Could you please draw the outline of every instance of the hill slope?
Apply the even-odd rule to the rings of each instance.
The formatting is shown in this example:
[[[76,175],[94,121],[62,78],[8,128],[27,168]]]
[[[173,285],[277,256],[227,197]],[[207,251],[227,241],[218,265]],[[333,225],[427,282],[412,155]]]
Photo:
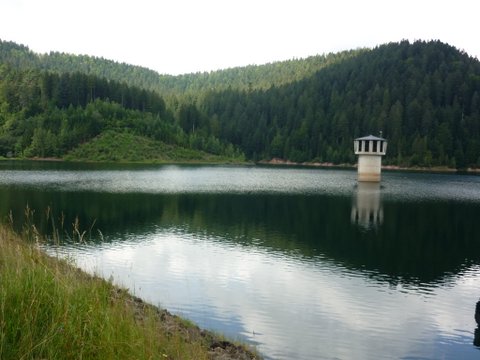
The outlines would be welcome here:
[[[136,163],[140,162],[159,163],[194,163],[198,162],[203,163],[213,163],[240,162],[245,161],[241,155],[236,158],[233,156],[222,156],[210,154],[205,152],[167,144],[144,136],[140,136],[129,133],[107,130],[91,140],[77,147],[68,153],[65,157],[66,160],[85,161],[114,162],[118,161]]]
[[[480,62],[449,45],[436,41],[402,42],[382,45],[370,50],[365,49],[268,64],[177,76],[160,75],[150,70],[96,58],[56,53],[37,55],[24,46],[0,41],[0,61],[23,74],[49,69],[47,77],[60,78],[100,75],[105,78],[94,77],[102,89],[114,83],[113,90],[103,100],[140,112],[121,127],[135,129],[134,133],[156,139],[162,136],[172,143],[220,154],[233,144],[246,154],[247,158],[255,160],[278,157],[299,162],[316,160],[338,163],[355,163],[351,142],[355,137],[382,132],[389,141],[386,163],[410,166],[480,167]],[[23,105],[14,110],[5,105],[0,136],[0,152],[12,145],[12,138],[22,136],[22,141],[14,141],[16,149],[28,149],[28,138],[33,136],[33,130],[24,137],[26,125],[16,124],[11,115],[12,111],[30,125],[34,114],[28,100],[36,95],[27,87],[12,88],[4,83],[4,104],[16,97]],[[50,113],[57,107],[84,106],[81,102],[69,100],[63,103],[57,93],[49,108]],[[138,100],[127,104],[124,94],[130,87]],[[165,97],[157,99],[153,93],[143,92],[149,89]],[[113,112],[110,116],[109,130],[117,115]],[[147,113],[148,120],[132,119],[143,117]],[[68,73],[74,69],[80,72],[75,75]],[[0,103],[2,99],[2,87],[0,83]],[[67,114],[67,124],[72,115]],[[164,130],[158,131],[160,123]]]
[[[405,41],[380,46],[370,51],[366,51],[320,70],[310,77],[284,86],[250,92],[231,90],[209,93],[199,106],[206,115],[217,123],[217,133],[220,138],[229,141],[243,149],[248,157],[256,159],[279,157],[301,162],[313,160],[354,163],[352,146],[353,138],[381,132],[390,141],[386,163],[408,165],[465,167],[470,166],[480,166],[480,62],[450,46],[439,42],[416,42],[412,44]]]
[[[179,155],[172,158],[184,158],[185,149],[191,149],[190,158],[203,158],[202,152],[229,157],[241,158],[241,153],[230,144],[222,142],[205,131],[199,130],[187,134],[178,124],[172,111],[166,109],[165,102],[157,93],[96,77],[79,73],[56,74],[34,69],[13,68],[7,64],[0,64],[0,156],[14,157],[63,157],[67,152],[107,131],[113,131],[117,133],[128,133],[140,137],[147,137],[153,141],[168,144],[170,151],[179,150]]]
[[[75,55],[57,52],[51,52],[47,54],[36,54],[26,46],[0,40],[0,63],[6,63],[17,69],[32,69],[45,70],[59,74],[74,73],[80,73],[123,83],[143,89],[155,91],[163,95],[170,94],[178,95],[187,93],[195,95],[206,89],[214,89],[218,90],[230,88],[243,90],[248,89],[266,89],[273,85],[277,86],[296,81],[309,76],[319,70],[332,64],[354,56],[366,50],[356,50],[341,52],[337,54],[319,55],[313,56],[303,59],[280,61],[262,65],[253,65],[209,72],[203,72],[173,76],[174,75],[161,74],[146,68],[95,57],[84,55]]]

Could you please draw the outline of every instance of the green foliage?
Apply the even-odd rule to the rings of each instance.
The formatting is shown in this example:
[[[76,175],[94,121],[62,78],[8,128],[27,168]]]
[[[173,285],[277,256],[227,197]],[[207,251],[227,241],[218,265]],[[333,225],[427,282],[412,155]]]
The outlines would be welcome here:
[[[305,59],[281,61],[262,65],[256,65],[209,72],[202,72],[175,76],[158,73],[149,69],[95,57],[54,52],[38,55],[25,46],[6,41],[0,40],[0,63],[6,63],[21,69],[33,69],[47,70],[53,73],[60,74],[80,73],[121,83],[126,83],[131,86],[148,90],[153,90],[164,95],[170,94],[179,95],[187,93],[195,98],[206,89],[214,89],[218,90],[231,88],[249,91],[256,89],[267,89],[274,85],[280,85],[297,81],[316,72],[320,69],[355,55],[365,50],[347,51],[335,54],[311,56]]]
[[[39,249],[24,243],[2,225],[0,229],[0,271],[2,278],[0,285],[0,359],[161,359],[165,358],[208,359],[208,343],[200,337],[195,338],[183,335],[191,332],[180,319],[167,325],[154,308],[135,303],[125,291],[120,291],[101,279],[89,277],[73,267],[44,255]]]
[[[157,162],[161,163],[188,162],[220,162],[235,161],[239,162],[244,161],[240,154],[233,153],[226,156],[222,156],[212,155],[213,151],[209,153],[201,151],[174,145],[168,145],[163,142],[125,132],[121,133],[109,130],[104,132],[97,137],[88,142],[83,144],[69,152],[65,157],[66,160],[87,161],[118,162]]]
[[[448,45],[438,42],[416,42],[412,44],[405,41],[381,46],[370,51],[363,51],[318,71],[314,75],[286,85],[248,92],[234,89],[208,92],[199,106],[208,117],[217,119],[220,138],[240,147],[249,159],[279,157],[300,162],[320,159],[337,163],[354,163],[352,144],[354,138],[365,135],[382,133],[389,141],[386,163],[413,166],[454,166],[459,167],[478,166],[480,129],[480,62]]]
[[[383,45],[371,50],[363,49],[262,65],[175,76],[160,75],[150,70],[96,58],[56,53],[37,55],[24,46],[0,41],[0,84],[0,155],[46,156],[61,154],[109,129],[120,130],[127,128],[132,133],[184,147],[223,155],[242,152],[251,160],[266,159],[275,157],[302,162],[316,160],[338,163],[354,163],[352,140],[357,137],[381,132],[390,142],[384,163],[411,166],[479,167],[480,160],[480,62],[455,48],[437,41],[409,43],[405,41]],[[35,127],[50,124],[42,131],[35,131]],[[110,108],[111,112],[98,111],[98,107]],[[93,111],[85,110],[93,103]],[[61,137],[52,142],[52,135]],[[119,104],[120,110],[112,110]]]
[[[194,149],[188,156],[199,159],[198,151],[207,151],[217,155],[241,157],[241,153],[229,144],[221,141],[206,131],[182,130],[182,121],[175,121],[173,113],[168,111],[162,98],[156,93],[119,83],[77,73],[60,75],[34,70],[20,70],[4,65],[0,67],[0,156],[35,157],[61,157],[74,148],[109,130],[120,132],[128,131],[134,134],[167,144]],[[195,121],[200,125],[207,121],[204,115],[201,120],[194,117],[200,115],[195,107],[191,107],[193,116],[185,121]],[[120,153],[116,158],[127,159]],[[142,155],[142,161],[148,160]],[[112,140],[111,145],[116,145]]]

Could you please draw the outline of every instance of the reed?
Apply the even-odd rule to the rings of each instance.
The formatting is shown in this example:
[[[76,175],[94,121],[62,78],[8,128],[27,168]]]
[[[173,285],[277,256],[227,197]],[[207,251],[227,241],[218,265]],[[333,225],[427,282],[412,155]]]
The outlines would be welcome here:
[[[34,242],[25,241],[25,237],[36,241],[40,235],[31,226],[24,229],[23,235],[16,234],[7,224],[0,225],[0,359],[205,359],[214,357],[214,337],[192,325],[187,325],[179,318],[142,302],[104,280],[87,275],[65,261],[47,256]],[[230,358],[256,358],[247,351],[241,356]]]

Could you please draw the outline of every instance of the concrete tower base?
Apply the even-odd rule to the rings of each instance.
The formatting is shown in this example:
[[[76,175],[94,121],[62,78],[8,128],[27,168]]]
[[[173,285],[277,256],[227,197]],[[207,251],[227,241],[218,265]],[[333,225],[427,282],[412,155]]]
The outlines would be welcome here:
[[[359,155],[358,162],[358,181],[363,182],[380,182],[381,178],[381,155]]]

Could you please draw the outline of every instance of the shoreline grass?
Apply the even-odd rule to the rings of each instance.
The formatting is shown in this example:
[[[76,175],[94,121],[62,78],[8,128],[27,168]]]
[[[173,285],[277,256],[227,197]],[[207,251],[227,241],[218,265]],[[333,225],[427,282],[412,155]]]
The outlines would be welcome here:
[[[221,359],[254,359],[259,357],[244,346],[234,344],[197,327],[189,322],[146,303],[123,290],[102,279],[88,275],[66,261],[48,256],[35,244],[28,242],[5,225],[0,225],[0,359]]]

